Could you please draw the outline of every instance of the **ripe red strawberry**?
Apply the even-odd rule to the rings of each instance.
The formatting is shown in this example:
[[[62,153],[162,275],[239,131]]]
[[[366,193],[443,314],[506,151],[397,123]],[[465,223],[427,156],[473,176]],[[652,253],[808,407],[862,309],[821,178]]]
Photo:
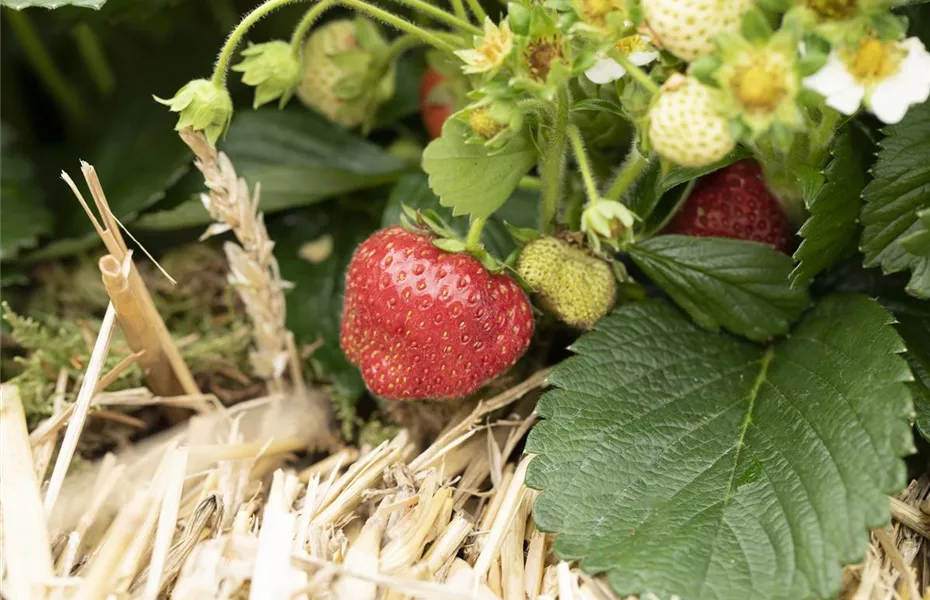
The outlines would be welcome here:
[[[454,98],[450,91],[443,89],[442,84],[447,80],[439,72],[432,68],[428,68],[421,77],[419,96],[419,104],[424,125],[431,139],[438,138],[441,134],[443,124],[454,110]]]
[[[733,238],[768,243],[781,252],[788,252],[791,244],[791,231],[789,222],[778,201],[766,187],[760,167],[754,160],[746,159],[735,163],[701,178],[685,203],[677,213],[667,228],[668,232],[687,235]]]
[[[349,360],[360,368],[365,383],[373,393],[390,400],[455,399],[469,395],[513,365],[528,347],[534,326],[530,304],[521,288],[508,276],[491,274],[473,257],[467,254],[446,252],[433,245],[429,235],[409,232],[399,227],[392,227],[375,233],[359,246],[350,263],[347,274],[341,345]]]

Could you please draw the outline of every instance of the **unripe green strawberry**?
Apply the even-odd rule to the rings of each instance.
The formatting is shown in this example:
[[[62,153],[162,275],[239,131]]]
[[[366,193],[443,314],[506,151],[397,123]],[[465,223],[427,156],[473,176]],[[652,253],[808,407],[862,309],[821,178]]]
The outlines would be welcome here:
[[[613,271],[608,263],[565,241],[554,237],[541,237],[527,244],[522,251],[517,263],[517,271],[524,280],[534,288],[543,307],[565,323],[573,327],[584,330],[589,329],[612,308],[616,300],[617,286]]]
[[[653,40],[677,57],[689,62],[714,51],[714,37],[720,33],[738,30],[743,16],[753,5],[753,0],[642,0],[641,4],[646,21],[654,36]]]
[[[303,103],[324,115],[332,121],[345,127],[354,127],[360,125],[372,114],[379,104],[393,95],[394,87],[393,71],[389,72],[380,81],[372,80],[372,69],[377,59],[377,49],[384,44],[374,24],[362,18],[333,20],[313,31],[304,45],[301,82],[297,90],[297,95]],[[363,34],[368,37],[360,39]]]
[[[731,136],[727,119],[715,111],[710,90],[694,78],[675,74],[667,80],[648,113],[648,132],[652,148],[661,156],[677,164],[688,167],[702,167],[720,160],[734,148],[735,142]]]

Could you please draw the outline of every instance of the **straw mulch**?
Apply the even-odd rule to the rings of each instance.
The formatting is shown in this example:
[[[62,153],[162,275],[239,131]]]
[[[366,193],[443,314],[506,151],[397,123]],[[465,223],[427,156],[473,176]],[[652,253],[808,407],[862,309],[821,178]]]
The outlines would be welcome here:
[[[374,447],[342,446],[334,432],[325,393],[304,383],[291,334],[284,328],[282,283],[258,206],[258,191],[251,193],[226,156],[216,153],[201,137],[184,132],[209,190],[203,202],[217,222],[207,234],[232,231],[238,242],[225,245],[233,282],[253,323],[252,369],[265,380],[269,394],[228,408],[195,387],[153,308],[91,166],[82,169],[103,222],[94,222],[109,251],[100,264],[111,301],[73,404],[56,401],[57,413],[28,433],[17,388],[5,384],[0,393],[0,538],[0,590],[6,599],[284,599],[332,598],[350,600],[420,598],[443,599],[614,599],[604,582],[553,556],[551,535],[536,530],[530,514],[537,494],[523,483],[530,456],[521,455],[522,440],[535,421],[534,407],[549,372],[545,369],[495,396],[463,404],[433,440],[417,440],[409,429]],[[924,477],[892,502],[893,526],[874,531],[867,561],[845,571],[843,598],[870,600],[919,597],[928,587],[930,479]],[[180,423],[87,465],[73,461],[89,410],[148,405],[168,406]],[[115,375],[101,372],[115,328],[120,327],[135,353],[113,371],[144,365],[148,387],[109,393],[105,389]]]

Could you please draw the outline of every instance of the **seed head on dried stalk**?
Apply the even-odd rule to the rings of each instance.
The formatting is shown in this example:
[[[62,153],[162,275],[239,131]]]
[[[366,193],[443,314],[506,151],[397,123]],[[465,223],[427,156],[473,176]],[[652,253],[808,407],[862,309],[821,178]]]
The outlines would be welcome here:
[[[208,192],[201,195],[203,205],[216,222],[208,227],[201,240],[232,230],[240,245],[228,241],[224,246],[230,270],[229,280],[236,288],[253,323],[255,347],[250,353],[250,361],[255,372],[280,391],[284,372],[290,363],[292,380],[297,390],[303,390],[304,384],[293,341],[293,335],[285,326],[286,315],[284,292],[291,284],[282,280],[278,264],[273,254],[274,242],[269,238],[262,215],[259,211],[260,188],[257,184],[251,195],[246,180],[238,176],[228,156],[212,147],[203,134],[183,129],[179,135],[196,155],[195,165],[203,175]]]

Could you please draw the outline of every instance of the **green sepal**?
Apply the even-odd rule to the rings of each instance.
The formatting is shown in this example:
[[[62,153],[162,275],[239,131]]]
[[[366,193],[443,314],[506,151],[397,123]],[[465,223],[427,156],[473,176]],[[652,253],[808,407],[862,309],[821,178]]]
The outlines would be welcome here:
[[[529,10],[521,4],[515,2],[511,2],[507,4],[508,14],[508,20],[511,30],[514,34],[523,36],[529,33],[531,19]]]
[[[713,55],[705,55],[692,62],[689,67],[689,74],[697,79],[704,84],[713,87],[717,87],[718,85],[714,77],[717,71],[722,65],[722,61],[717,57]]]
[[[765,14],[757,8],[752,8],[743,15],[741,28],[743,36],[752,43],[762,45],[773,35],[773,30]]]

